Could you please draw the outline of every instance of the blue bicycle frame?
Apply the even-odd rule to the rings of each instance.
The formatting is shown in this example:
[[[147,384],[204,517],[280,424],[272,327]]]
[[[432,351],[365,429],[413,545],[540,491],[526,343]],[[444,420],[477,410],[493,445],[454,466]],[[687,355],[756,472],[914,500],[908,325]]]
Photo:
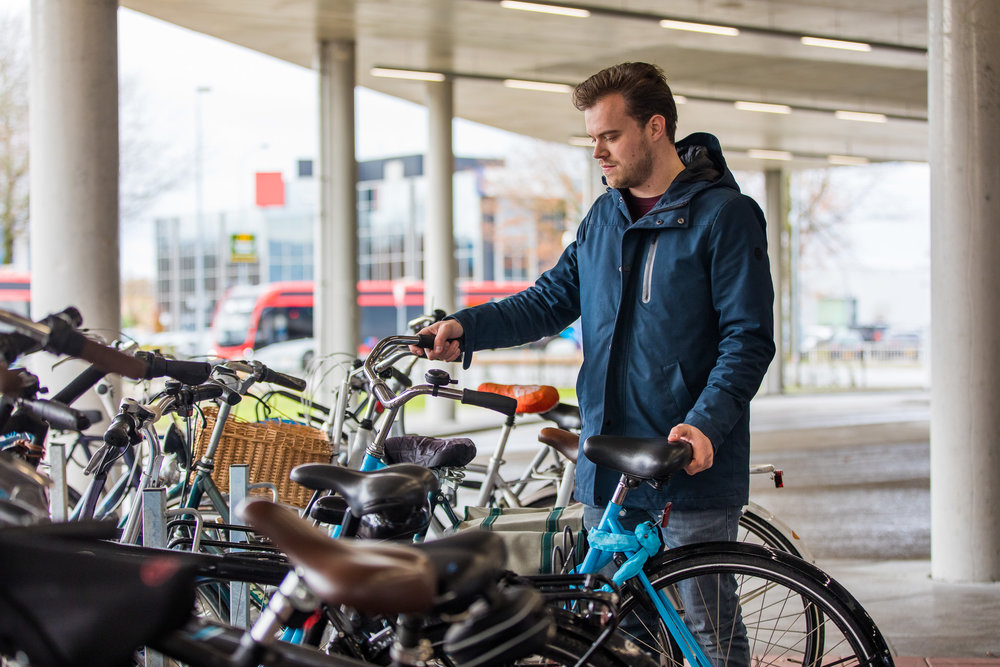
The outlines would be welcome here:
[[[582,564],[573,571],[578,574],[596,574],[611,561],[614,553],[619,552],[625,554],[627,560],[611,578],[619,586],[631,577],[637,579],[656,609],[660,617],[689,664],[701,667],[713,667],[711,663],[671,603],[662,592],[656,591],[643,570],[643,566],[650,556],[658,551],[661,545],[659,529],[648,522],[640,524],[632,534],[623,529],[617,518],[623,508],[620,503],[613,500],[607,505],[598,528],[591,531],[590,548]],[[625,497],[621,484],[615,495],[616,499]]]

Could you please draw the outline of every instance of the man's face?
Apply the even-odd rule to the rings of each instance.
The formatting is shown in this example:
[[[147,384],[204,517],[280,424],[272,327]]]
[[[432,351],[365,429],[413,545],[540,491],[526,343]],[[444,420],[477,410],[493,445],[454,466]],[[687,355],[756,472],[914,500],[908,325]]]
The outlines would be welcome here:
[[[594,143],[593,157],[599,161],[608,185],[617,188],[640,188],[652,177],[654,160],[650,140],[645,128],[627,114],[625,100],[621,94],[615,93],[605,96],[584,112],[586,131]]]

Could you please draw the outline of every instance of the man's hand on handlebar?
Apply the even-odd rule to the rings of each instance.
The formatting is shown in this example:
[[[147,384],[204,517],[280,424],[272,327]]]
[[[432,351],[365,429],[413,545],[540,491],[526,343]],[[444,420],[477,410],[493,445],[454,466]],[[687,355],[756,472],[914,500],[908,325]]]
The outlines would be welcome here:
[[[418,335],[433,335],[435,340],[433,348],[424,349],[416,346],[409,346],[410,351],[419,356],[426,356],[429,360],[453,361],[459,358],[461,351],[459,340],[464,334],[463,326],[456,320],[450,319],[434,323],[418,332]]]
[[[693,457],[684,470],[690,475],[706,470],[712,466],[714,457],[714,448],[710,440],[701,430],[694,426],[682,423],[675,426],[668,435],[668,440],[679,440],[691,444]]]

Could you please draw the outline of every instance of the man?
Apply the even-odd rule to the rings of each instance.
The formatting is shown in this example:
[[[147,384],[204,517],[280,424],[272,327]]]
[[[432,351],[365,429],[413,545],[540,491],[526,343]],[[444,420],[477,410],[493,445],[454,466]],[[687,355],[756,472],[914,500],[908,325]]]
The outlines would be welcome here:
[[[664,436],[690,443],[695,456],[689,465],[659,491],[645,484],[629,493],[626,525],[661,517],[668,502],[672,508],[663,538],[668,548],[699,541],[735,539],[741,507],[749,501],[749,401],[757,391],[774,352],[772,324],[773,293],[767,256],[764,217],[754,200],[741,194],[714,136],[698,132],[675,144],[676,108],[661,68],[647,63],[623,63],[595,74],[575,88],[573,102],[582,113],[609,190],[597,199],[555,267],[543,274],[531,288],[501,301],[463,310],[423,330],[436,336],[428,359],[457,360],[462,340],[466,368],[474,351],[521,344],[555,334],[581,317],[584,360],[576,384],[583,422],[581,444],[591,435]],[[617,483],[618,473],[594,465],[580,454],[574,498],[586,504],[585,524],[595,526]],[[747,660],[739,638],[714,656],[719,663],[737,664]],[[737,605],[734,592],[723,592],[730,605]]]

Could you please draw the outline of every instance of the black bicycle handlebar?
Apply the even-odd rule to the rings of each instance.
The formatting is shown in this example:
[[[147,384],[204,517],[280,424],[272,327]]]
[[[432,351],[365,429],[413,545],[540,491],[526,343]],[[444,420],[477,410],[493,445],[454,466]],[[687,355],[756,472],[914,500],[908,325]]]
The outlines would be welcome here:
[[[135,357],[91,340],[76,330],[82,322],[82,318],[76,308],[71,307],[48,316],[37,322],[8,311],[0,311],[0,321],[14,329],[15,333],[31,338],[47,351],[57,354],[64,354],[85,360],[105,371],[143,380],[146,370],[146,363]]]
[[[121,449],[131,445],[138,444],[141,438],[132,415],[119,413],[112,420],[103,437],[104,441],[107,445]]]
[[[37,399],[21,399],[20,403],[22,407],[46,422],[54,429],[61,430],[81,431],[90,427],[92,422],[87,414],[55,400]]]
[[[229,391],[221,383],[212,382],[192,387],[186,390],[189,394],[190,401],[192,404],[225,396],[226,402],[233,406],[242,399],[237,392]]]
[[[508,416],[515,415],[517,408],[517,400],[510,397],[490,392],[484,392],[468,389],[463,389],[461,403],[464,404],[473,405],[486,408]]]
[[[138,358],[115,349],[90,340],[78,333],[74,333],[81,341],[78,354],[71,354],[89,362],[100,369],[110,373],[114,373],[135,379],[144,379],[146,372],[146,364]]]
[[[306,381],[297,377],[282,373],[269,368],[261,364],[263,371],[261,375],[261,381],[276,384],[291,390],[298,391],[304,391],[307,385]]]
[[[105,371],[92,365],[85,369],[54,395],[51,399],[68,405],[72,403],[94,386],[103,378],[108,374]]]
[[[170,359],[157,352],[149,351],[138,351],[135,356],[148,364],[145,379],[168,377],[188,385],[197,385],[206,381],[211,376],[212,368],[211,363],[205,362]]]

